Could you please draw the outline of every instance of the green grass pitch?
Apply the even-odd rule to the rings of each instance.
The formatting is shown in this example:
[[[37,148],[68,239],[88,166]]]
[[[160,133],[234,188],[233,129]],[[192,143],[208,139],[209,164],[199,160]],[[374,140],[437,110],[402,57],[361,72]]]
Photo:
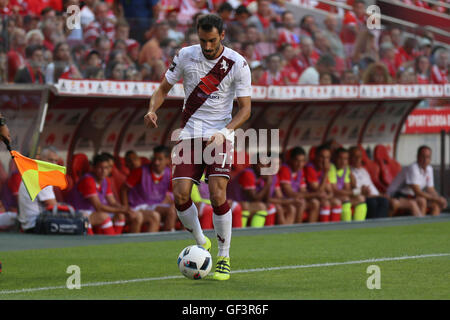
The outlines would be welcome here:
[[[4,266],[0,278],[0,300],[21,299],[179,299],[274,299],[278,300],[317,299],[450,299],[450,222],[432,222],[400,226],[366,227],[352,229],[306,232],[263,233],[256,235],[237,234],[232,238],[231,255],[232,276],[227,282],[216,282],[210,277],[197,281],[185,279],[179,272],[176,263],[178,252],[194,242],[190,239],[149,242],[139,236],[125,243],[80,246],[60,248],[7,251],[0,251],[0,260]],[[69,265],[80,266],[81,289],[68,290],[65,286],[69,275],[66,270]],[[380,289],[368,289],[367,282],[371,274],[366,272],[369,265],[377,265],[380,269]],[[217,242],[213,240],[212,258],[217,254]],[[439,256],[422,256],[432,254],[444,254]],[[381,259],[376,261],[364,261],[368,259]]]

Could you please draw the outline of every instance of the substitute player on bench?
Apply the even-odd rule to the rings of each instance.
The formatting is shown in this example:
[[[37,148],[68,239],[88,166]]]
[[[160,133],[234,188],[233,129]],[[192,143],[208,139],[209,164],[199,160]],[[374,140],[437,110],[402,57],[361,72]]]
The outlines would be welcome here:
[[[226,198],[226,189],[231,169],[231,157],[233,153],[234,129],[239,128],[251,115],[251,76],[249,66],[243,57],[233,50],[222,45],[225,35],[222,18],[210,14],[199,17],[197,24],[197,31],[201,44],[182,48],[175,57],[159,87],[151,98],[148,113],[143,117],[147,126],[157,127],[157,111],[164,101],[170,89],[183,77],[185,96],[182,114],[182,122],[180,134],[172,156],[173,170],[173,193],[178,216],[183,225],[192,233],[197,243],[207,249],[211,247],[210,240],[204,235],[199,222],[197,209],[190,197],[193,183],[198,184],[205,169],[214,213],[213,218],[215,230],[218,240],[218,259],[214,275],[215,280],[228,280],[230,276],[230,259],[229,252],[231,240],[232,220],[232,213]],[[203,156],[200,161],[195,161],[211,143],[216,148],[210,154],[216,160],[211,164],[207,164]],[[236,96],[240,110],[232,118],[233,101]],[[190,154],[190,158],[182,156],[185,152]]]

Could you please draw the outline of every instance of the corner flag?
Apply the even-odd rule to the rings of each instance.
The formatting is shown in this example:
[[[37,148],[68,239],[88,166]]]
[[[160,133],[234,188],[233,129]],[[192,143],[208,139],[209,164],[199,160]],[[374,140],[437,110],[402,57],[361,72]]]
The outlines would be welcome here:
[[[19,152],[12,150],[10,152],[22,177],[22,179],[32,201],[33,201],[41,190],[50,185],[59,187],[63,189],[67,188],[66,167],[44,161],[31,159],[20,154]]]

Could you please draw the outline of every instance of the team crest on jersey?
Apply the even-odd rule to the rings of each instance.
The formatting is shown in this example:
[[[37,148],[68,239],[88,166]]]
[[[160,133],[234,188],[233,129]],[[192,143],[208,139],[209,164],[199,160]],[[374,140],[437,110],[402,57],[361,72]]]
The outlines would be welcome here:
[[[223,59],[221,63],[221,67],[220,69],[225,71],[225,73],[228,69],[228,65],[226,61],[224,60]]]

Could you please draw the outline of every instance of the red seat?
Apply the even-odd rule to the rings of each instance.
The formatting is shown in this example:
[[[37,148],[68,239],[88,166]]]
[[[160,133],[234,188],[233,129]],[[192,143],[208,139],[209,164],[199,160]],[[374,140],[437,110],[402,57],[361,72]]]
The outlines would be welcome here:
[[[82,153],[80,153],[74,155],[72,161],[71,170],[69,171],[71,176],[72,176],[74,184],[76,184],[81,177],[86,173],[90,171],[90,166],[89,161],[86,155]]]
[[[386,185],[380,181],[380,168],[378,164],[374,161],[370,159],[366,152],[366,151],[362,146],[360,143],[358,146],[362,153],[362,163],[364,167],[368,172],[370,176],[372,181],[378,190],[382,193],[384,193],[387,189],[387,185]]]
[[[394,159],[390,157],[387,148],[383,145],[377,145],[374,150],[374,159],[376,163],[380,166],[380,174],[381,172],[380,178],[383,183],[388,186],[390,185],[397,175],[401,170],[401,165]]]
[[[123,174],[126,176],[128,176],[130,174],[130,170],[129,169],[126,165],[125,158],[123,157],[117,157],[116,165],[118,170]]]

